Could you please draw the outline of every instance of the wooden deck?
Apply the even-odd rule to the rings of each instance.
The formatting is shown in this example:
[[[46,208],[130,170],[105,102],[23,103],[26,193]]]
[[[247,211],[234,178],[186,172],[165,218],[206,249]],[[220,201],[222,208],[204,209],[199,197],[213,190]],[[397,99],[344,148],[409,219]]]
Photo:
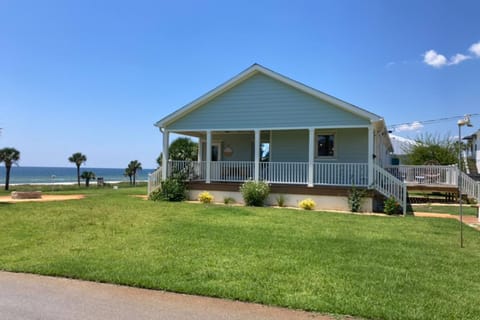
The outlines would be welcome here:
[[[427,184],[411,183],[407,183],[407,189],[409,192],[413,192],[417,191],[422,192],[432,192],[451,193],[458,193],[458,186],[453,185],[439,184]]]

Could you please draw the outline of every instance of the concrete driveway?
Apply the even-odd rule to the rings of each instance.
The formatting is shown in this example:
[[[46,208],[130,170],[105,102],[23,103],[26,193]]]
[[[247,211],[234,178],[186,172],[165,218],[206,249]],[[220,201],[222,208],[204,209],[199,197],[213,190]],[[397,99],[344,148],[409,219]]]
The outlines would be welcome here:
[[[26,274],[0,272],[0,319],[5,320],[31,319],[40,320],[77,320],[99,319],[106,320],[113,319],[117,320],[128,319],[158,319],[181,320],[209,319],[216,320],[272,319],[283,320],[302,320],[306,319],[327,320],[340,319],[334,317],[285,309],[219,299],[179,294],[83,281]]]

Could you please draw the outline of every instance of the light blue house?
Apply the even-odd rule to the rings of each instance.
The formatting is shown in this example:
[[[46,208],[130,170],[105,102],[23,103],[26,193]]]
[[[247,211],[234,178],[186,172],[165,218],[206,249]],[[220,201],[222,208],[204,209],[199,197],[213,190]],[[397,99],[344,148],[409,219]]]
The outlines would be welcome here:
[[[363,209],[371,211],[374,204],[375,190],[386,196],[394,195],[403,201],[406,196],[403,184],[382,168],[390,163],[390,155],[393,150],[383,118],[375,114],[281,75],[258,64],[254,64],[236,76],[192,102],[160,120],[156,124],[163,134],[163,163],[155,180],[164,179],[175,169],[180,169],[188,165],[193,168],[190,178],[190,196],[194,199],[199,191],[208,190],[213,193],[217,201],[221,202],[223,197],[232,196],[241,202],[238,192],[238,184],[248,179],[269,181],[273,195],[270,201],[274,202],[275,194],[283,194],[291,205],[308,196],[316,199],[317,206],[327,209],[348,209],[347,194],[352,185],[372,189]],[[198,162],[190,163],[169,160],[168,151],[171,132],[199,139]],[[153,181],[150,191],[156,186]]]

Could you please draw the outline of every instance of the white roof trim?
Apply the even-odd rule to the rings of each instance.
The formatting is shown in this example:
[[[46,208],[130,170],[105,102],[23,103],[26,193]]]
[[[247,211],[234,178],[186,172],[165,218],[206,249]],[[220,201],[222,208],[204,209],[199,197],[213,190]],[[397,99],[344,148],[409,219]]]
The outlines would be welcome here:
[[[254,75],[260,73],[268,76],[281,82],[336,106],[361,117],[368,119],[372,122],[381,120],[381,117],[366,110],[329,95],[300,83],[266,68],[258,64],[254,64],[236,76],[183,107],[163,118],[154,124],[160,128],[162,128],[196,109],[212,99]]]
[[[326,126],[322,126],[294,127],[269,127],[247,128],[234,128],[230,127],[224,128],[213,128],[205,129],[207,128],[193,129],[181,129],[167,130],[167,131],[175,133],[189,132],[196,131],[203,132],[210,131],[214,132],[229,131],[240,131],[251,132],[255,130],[268,131],[275,131],[298,130],[307,130],[311,128],[316,130],[331,129],[342,129],[363,128],[367,128],[371,125],[330,125]]]

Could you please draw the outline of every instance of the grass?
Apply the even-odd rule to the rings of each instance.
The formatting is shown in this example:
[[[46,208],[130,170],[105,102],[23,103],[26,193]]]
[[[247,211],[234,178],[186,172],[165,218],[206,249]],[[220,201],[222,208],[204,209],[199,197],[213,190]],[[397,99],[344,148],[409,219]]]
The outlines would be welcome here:
[[[412,205],[414,212],[424,212],[444,214],[459,215],[459,206],[453,205],[434,205],[424,204],[422,205]],[[478,211],[477,207],[467,204],[463,204],[462,209],[463,215],[476,216]]]
[[[145,188],[120,187],[117,191],[110,188],[81,190],[89,196],[85,199],[59,202],[0,204],[0,269],[61,276],[233,299],[343,315],[351,315],[372,319],[478,319],[480,290],[480,232],[465,227],[465,249],[459,249],[458,222],[448,219],[365,216],[285,209],[238,207],[184,203],[150,202],[129,195],[145,193]]]

